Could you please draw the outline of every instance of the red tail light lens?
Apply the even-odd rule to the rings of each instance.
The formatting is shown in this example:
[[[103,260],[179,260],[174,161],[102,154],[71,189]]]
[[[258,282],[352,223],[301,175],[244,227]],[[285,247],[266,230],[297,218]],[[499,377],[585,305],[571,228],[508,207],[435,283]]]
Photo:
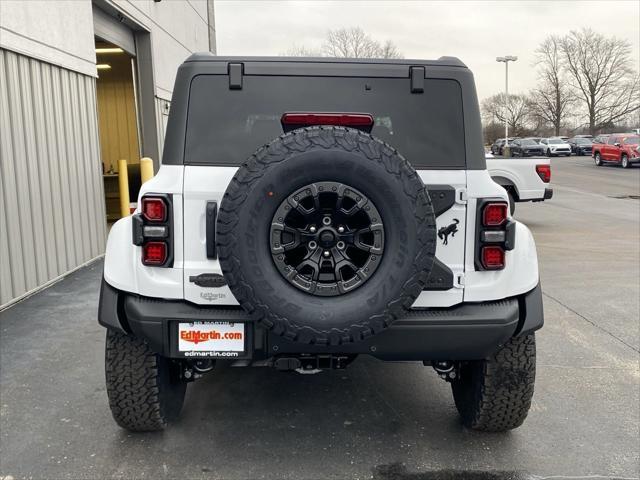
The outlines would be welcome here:
[[[536,171],[539,176],[544,183],[549,183],[551,179],[551,166],[549,165],[537,165],[536,167]]]
[[[147,242],[143,247],[143,254],[142,258],[143,264],[148,265],[161,265],[165,263],[167,259],[167,244],[164,242]]]
[[[483,214],[483,226],[500,226],[506,221],[508,208],[506,203],[489,203],[484,207]]]
[[[373,127],[374,120],[371,114],[349,113],[285,113],[280,120],[282,124],[288,126],[296,126],[298,127],[320,125],[330,125],[350,127]]]
[[[481,260],[484,268],[488,270],[494,270],[503,269],[505,265],[505,252],[503,248],[499,246],[483,246],[481,253]]]
[[[149,221],[162,222],[166,220],[167,216],[167,210],[166,205],[163,199],[159,198],[151,197],[143,197],[142,202],[142,213],[145,219]]]

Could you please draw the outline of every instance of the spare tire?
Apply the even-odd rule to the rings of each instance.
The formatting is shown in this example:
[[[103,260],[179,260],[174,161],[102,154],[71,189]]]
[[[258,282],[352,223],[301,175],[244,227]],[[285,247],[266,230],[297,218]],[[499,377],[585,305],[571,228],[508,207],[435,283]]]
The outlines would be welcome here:
[[[306,344],[335,345],[359,341],[383,330],[409,309],[424,287],[434,260],[436,231],[434,213],[427,190],[415,170],[394,148],[366,133],[352,129],[325,126],[299,129],[283,135],[255,152],[237,171],[223,197],[217,221],[217,245],[222,271],[234,296],[253,319],[269,330],[290,340]]]

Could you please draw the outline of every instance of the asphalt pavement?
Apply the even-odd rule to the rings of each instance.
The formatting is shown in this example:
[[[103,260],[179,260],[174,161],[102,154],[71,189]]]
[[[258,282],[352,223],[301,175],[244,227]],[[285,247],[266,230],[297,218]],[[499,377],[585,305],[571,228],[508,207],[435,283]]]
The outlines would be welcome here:
[[[111,419],[104,386],[104,331],[95,321],[102,262],[97,262],[73,274],[44,291],[0,313],[0,478],[68,479],[85,478],[347,479],[406,480],[468,479],[481,480],[560,478],[637,478],[640,474],[640,328],[640,168],[596,167],[588,157],[552,159],[554,198],[543,203],[518,204],[515,217],[532,228],[537,243],[545,305],[546,325],[538,334],[538,376],[532,409],[525,425],[507,434],[484,434],[467,430],[460,426],[448,385],[429,368],[409,363],[386,363],[360,357],[349,369],[310,375],[277,372],[269,369],[221,369],[189,387],[181,421],[159,434],[132,434],[121,430]]]

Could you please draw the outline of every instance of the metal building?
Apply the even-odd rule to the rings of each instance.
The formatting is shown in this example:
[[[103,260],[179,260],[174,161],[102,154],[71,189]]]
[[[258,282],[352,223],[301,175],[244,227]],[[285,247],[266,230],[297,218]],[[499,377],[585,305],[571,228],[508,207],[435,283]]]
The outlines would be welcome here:
[[[126,158],[134,184],[136,168],[141,157],[151,157],[158,168],[176,69],[185,58],[195,51],[215,51],[215,37],[213,0],[164,1],[160,0],[0,0],[0,309],[94,259],[104,252],[108,223],[119,217],[112,204],[117,196],[117,160]]]

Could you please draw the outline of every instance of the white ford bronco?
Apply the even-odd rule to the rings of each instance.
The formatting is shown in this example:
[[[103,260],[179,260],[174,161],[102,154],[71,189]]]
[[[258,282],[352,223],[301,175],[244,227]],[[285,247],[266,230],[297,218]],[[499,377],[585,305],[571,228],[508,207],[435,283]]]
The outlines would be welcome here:
[[[530,407],[535,377],[535,331],[544,324],[535,243],[528,228],[510,217],[507,192],[491,179],[486,167],[479,110],[472,72],[457,58],[443,57],[434,61],[226,57],[195,53],[178,69],[161,166],[156,176],[142,186],[135,214],[114,223],[108,239],[98,318],[106,329],[106,383],[111,411],[119,425],[133,431],[160,430],[179,416],[188,383],[212,371],[217,362],[306,373],[347,367],[358,355],[370,355],[384,361],[415,361],[431,367],[449,383],[464,426],[478,430],[501,431],[521,426]]]

